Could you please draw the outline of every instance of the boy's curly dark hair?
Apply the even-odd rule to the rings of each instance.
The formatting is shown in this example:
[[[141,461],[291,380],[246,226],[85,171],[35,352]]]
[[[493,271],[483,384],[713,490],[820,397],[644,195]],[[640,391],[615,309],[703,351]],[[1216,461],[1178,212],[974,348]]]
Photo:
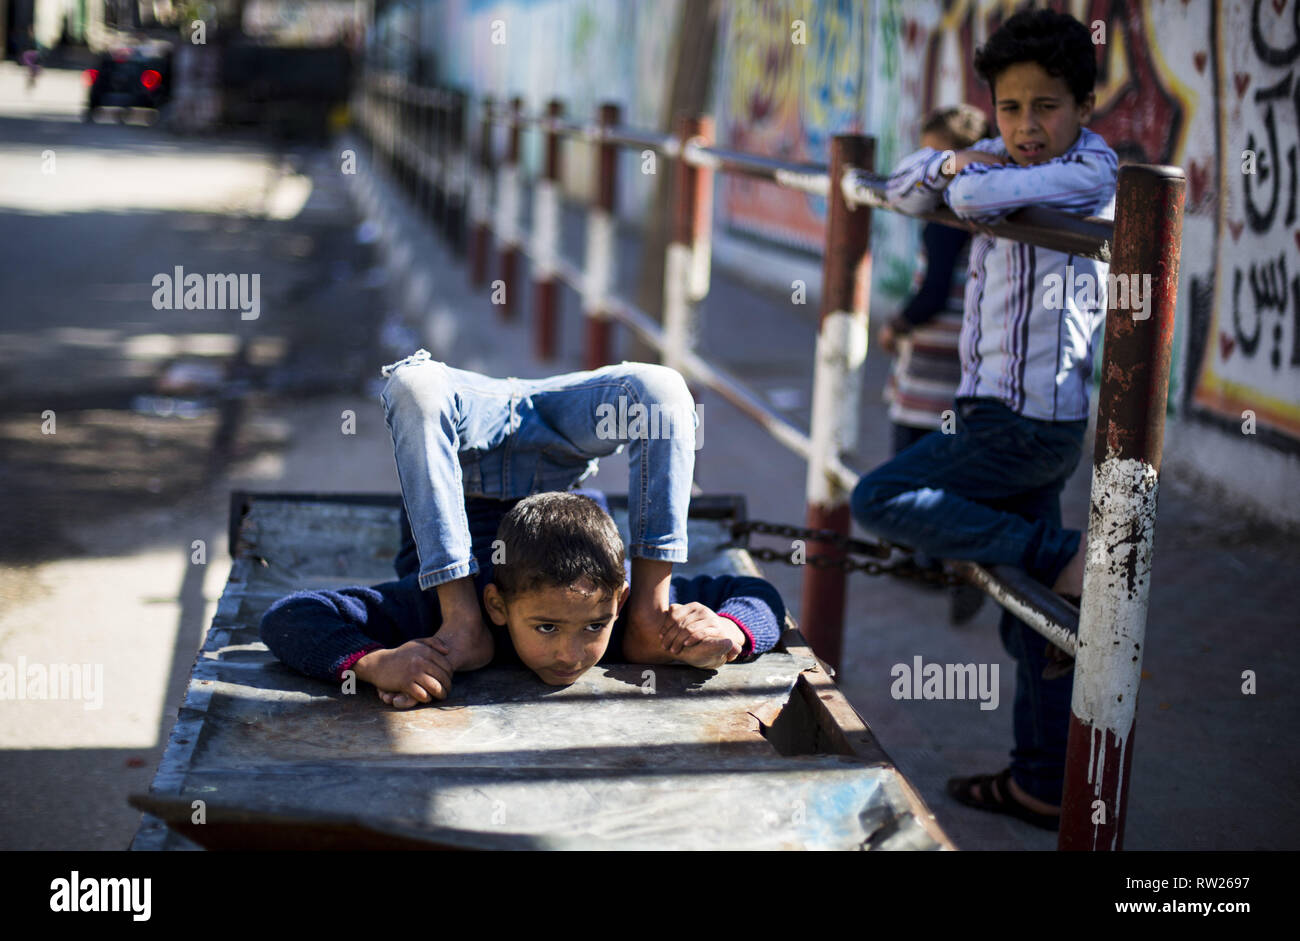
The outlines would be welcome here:
[[[1064,78],[1076,102],[1081,104],[1094,89],[1097,73],[1095,48],[1088,28],[1071,15],[1044,9],[1016,13],[996,30],[985,45],[978,49],[974,58],[974,68],[989,85],[996,101],[995,78],[1011,66],[1023,62],[1036,62],[1050,75]]]
[[[563,492],[543,492],[526,497],[514,506],[501,521],[497,535],[503,544],[504,560],[494,566],[493,580],[508,600],[524,592],[547,586],[565,587],[585,577],[591,579],[603,593],[620,594],[625,581],[623,542],[615,521],[593,500],[578,494]]]

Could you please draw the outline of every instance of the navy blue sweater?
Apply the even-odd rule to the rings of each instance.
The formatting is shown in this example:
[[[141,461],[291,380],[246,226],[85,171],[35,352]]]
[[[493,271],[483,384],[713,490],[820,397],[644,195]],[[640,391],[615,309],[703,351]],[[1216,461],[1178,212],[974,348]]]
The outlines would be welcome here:
[[[396,647],[410,640],[433,635],[442,624],[436,591],[422,591],[418,584],[418,558],[404,511],[402,515],[402,548],[395,562],[398,579],[376,585],[296,592],[274,602],[261,619],[260,636],[274,655],[298,672],[334,682],[361,657],[375,649]],[[698,602],[738,624],[747,637],[741,657],[755,656],[773,648],[784,626],[785,608],[778,592],[769,582],[753,576],[721,576],[673,577],[670,582],[670,604]],[[470,497],[466,501],[472,546],[481,571],[474,577],[483,619],[493,636],[495,651],[492,664],[521,664],[506,627],[493,624],[482,605],[483,591],[492,578],[492,544],[500,519],[517,500],[497,501]],[[616,618],[608,648],[600,662],[623,662],[626,609]],[[578,491],[607,507],[599,491]]]

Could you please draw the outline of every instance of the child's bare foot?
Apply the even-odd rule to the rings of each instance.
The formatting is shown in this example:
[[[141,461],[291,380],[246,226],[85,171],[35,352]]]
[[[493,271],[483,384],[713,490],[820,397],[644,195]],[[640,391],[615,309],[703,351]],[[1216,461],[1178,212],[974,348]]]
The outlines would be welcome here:
[[[1075,554],[1060,573],[1052,588],[1055,593],[1068,596],[1081,596],[1082,592],[1086,557],[1087,535],[1086,530],[1081,536],[1080,545]]]
[[[492,660],[494,653],[494,643],[490,632],[476,612],[472,619],[458,620],[443,624],[434,636],[445,643],[449,651],[447,657],[456,672],[477,670],[485,666]]]
[[[659,610],[650,605],[641,608],[629,610],[626,625],[626,631],[624,639],[624,650],[627,657],[634,662],[669,662],[672,658],[664,648],[660,638],[668,615],[667,609]]]

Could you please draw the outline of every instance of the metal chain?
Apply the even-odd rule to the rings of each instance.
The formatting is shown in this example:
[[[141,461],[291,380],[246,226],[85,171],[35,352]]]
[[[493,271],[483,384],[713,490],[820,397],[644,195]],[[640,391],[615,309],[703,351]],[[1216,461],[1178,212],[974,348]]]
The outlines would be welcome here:
[[[791,525],[749,520],[733,524],[731,531],[737,547],[746,549],[753,559],[764,562],[773,562],[796,566],[810,565],[816,568],[839,568],[846,572],[859,571],[869,575],[887,575],[945,586],[964,585],[965,579],[953,572],[943,569],[920,568],[910,557],[912,549],[883,542],[870,542],[851,538],[831,530],[815,530]],[[752,533],[783,536],[788,538],[829,543],[844,551],[873,556],[872,559],[860,561],[846,555],[841,558],[823,555],[807,555],[797,560],[797,553],[765,547],[748,547],[748,536]],[[882,562],[877,560],[890,558],[894,549],[904,553],[904,557],[893,562]]]
[[[751,533],[783,536],[788,538],[829,543],[844,551],[873,556],[877,558],[889,559],[894,549],[910,554],[913,550],[907,547],[894,545],[883,541],[874,542],[852,538],[832,530],[818,530],[784,524],[753,520],[732,523],[731,530],[733,538],[745,538]]]

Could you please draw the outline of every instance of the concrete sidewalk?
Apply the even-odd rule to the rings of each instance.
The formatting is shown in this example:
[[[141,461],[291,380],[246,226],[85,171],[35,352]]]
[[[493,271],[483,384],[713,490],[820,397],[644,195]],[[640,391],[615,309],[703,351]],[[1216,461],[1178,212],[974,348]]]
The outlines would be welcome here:
[[[1236,513],[1190,483],[1165,474],[1162,483],[1146,651],[1126,837],[1127,849],[1282,849],[1300,846],[1298,760],[1290,725],[1297,714],[1297,656],[1287,647],[1298,621],[1290,583],[1300,561],[1295,538]],[[947,626],[948,595],[894,579],[852,576],[841,685],[906,776],[911,779],[959,847],[974,849],[1054,849],[1057,837],[1007,817],[974,811],[952,802],[943,788],[949,776],[998,771],[1009,763],[1014,670],[997,637],[998,608],[991,602],[964,628]],[[484,289],[469,288],[466,270],[411,207],[411,201],[368,162],[365,146],[352,142],[360,157],[353,187],[361,213],[376,224],[381,257],[389,262],[393,303],[404,310],[418,341],[440,359],[489,374],[530,377],[581,369],[583,328],[577,296],[565,288],[558,360],[542,364],[532,356],[529,281],[515,322],[505,322]],[[746,287],[748,280],[716,270],[700,315],[699,352],[736,374],[796,422],[807,427],[817,306],[813,296],[804,306]],[[697,459],[697,483],[707,493],[744,493],[753,517],[803,525],[805,462],[764,438],[760,428],[708,390],[698,394],[705,438]],[[919,656],[928,662],[1000,664],[1000,706],[983,712],[976,701],[897,701],[890,697],[891,666]],[[848,464],[864,471],[889,458],[889,424],[879,395],[890,363],[872,346],[860,412],[859,447]],[[1086,524],[1091,446],[1062,496],[1066,526]],[[766,571],[796,614],[801,607],[801,569],[768,565]],[[623,233],[617,292],[635,297],[637,250],[631,233]],[[605,461],[594,485],[621,492],[627,489],[625,460]],[[564,249],[573,260],[581,260],[581,217],[566,210]],[[1243,670],[1256,670],[1259,692],[1246,696],[1241,690]],[[876,323],[890,312],[876,307]]]

